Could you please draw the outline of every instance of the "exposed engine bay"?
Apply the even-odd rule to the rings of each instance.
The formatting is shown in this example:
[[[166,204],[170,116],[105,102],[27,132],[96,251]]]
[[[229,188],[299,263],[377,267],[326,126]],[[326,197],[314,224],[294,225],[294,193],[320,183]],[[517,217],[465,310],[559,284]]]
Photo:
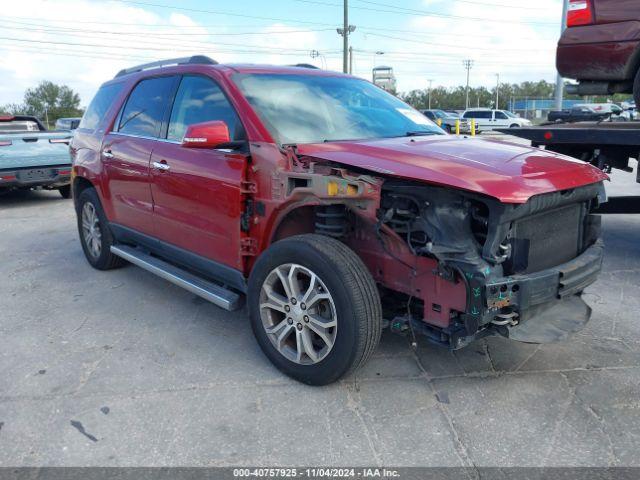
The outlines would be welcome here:
[[[402,238],[413,255],[432,259],[437,263],[433,273],[451,283],[464,283],[467,297],[465,310],[453,313],[444,340],[453,348],[459,348],[475,337],[495,333],[527,341],[526,336],[516,334],[520,325],[535,322],[547,310],[559,308],[566,312],[569,299],[588,321],[589,312],[578,299],[583,289],[595,280],[601,266],[600,217],[590,213],[604,197],[602,184],[594,184],[571,190],[535,196],[524,204],[505,204],[491,198],[459,191],[393,180],[384,182],[376,232],[382,238],[381,230],[384,225]],[[576,328],[573,318],[565,329],[556,325],[546,335],[536,330],[530,334],[531,341],[553,340]],[[411,315],[405,315],[404,321],[410,329],[416,325],[414,312],[409,309]],[[419,319],[429,326],[429,315]]]

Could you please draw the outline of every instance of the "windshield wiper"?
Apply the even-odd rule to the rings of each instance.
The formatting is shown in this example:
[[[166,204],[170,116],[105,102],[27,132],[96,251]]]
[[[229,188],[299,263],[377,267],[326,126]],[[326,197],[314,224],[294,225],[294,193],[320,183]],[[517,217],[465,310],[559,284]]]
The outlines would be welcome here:
[[[436,135],[440,135],[440,133],[433,131],[408,131],[410,132],[406,132],[405,136],[409,137],[416,136],[423,136]]]

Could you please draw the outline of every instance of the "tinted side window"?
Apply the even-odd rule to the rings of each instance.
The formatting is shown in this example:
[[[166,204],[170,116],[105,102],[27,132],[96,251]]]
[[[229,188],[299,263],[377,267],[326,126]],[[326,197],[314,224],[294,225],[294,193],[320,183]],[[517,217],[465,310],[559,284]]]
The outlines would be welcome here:
[[[208,121],[221,120],[227,124],[232,140],[240,140],[244,138],[244,132],[240,121],[234,109],[227,99],[218,85],[211,79],[200,76],[184,76],[177,91],[171,114],[167,136],[169,140],[181,141],[185,133],[187,126]]]
[[[84,114],[80,123],[79,128],[84,128],[94,130],[102,119],[113,102],[116,96],[120,91],[123,85],[122,82],[101,87],[96,94]]]
[[[159,136],[164,112],[168,103],[175,77],[159,77],[141,81],[132,91],[126,103],[120,118],[119,126],[117,131],[126,134],[153,137]]]
[[[502,112],[495,111],[495,119],[508,119],[507,115],[506,115]]]

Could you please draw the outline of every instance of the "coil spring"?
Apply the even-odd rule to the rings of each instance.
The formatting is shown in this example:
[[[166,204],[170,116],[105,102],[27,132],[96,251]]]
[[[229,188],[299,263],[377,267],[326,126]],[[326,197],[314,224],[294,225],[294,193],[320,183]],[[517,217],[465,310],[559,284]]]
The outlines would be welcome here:
[[[329,205],[325,206],[320,206],[316,208],[315,232],[317,233],[335,238],[341,238],[345,236],[347,232],[347,222],[346,209],[344,205]]]

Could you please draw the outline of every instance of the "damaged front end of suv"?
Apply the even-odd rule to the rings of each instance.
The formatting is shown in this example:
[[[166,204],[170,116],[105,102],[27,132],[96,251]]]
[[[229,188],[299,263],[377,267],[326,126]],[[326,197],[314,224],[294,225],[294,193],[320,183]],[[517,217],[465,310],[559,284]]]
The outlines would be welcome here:
[[[349,168],[324,159],[304,155],[295,161],[291,170],[281,172],[279,192],[287,192],[285,202],[314,209],[313,232],[334,237],[345,243],[362,259],[378,285],[385,322],[394,333],[425,335],[432,341],[452,349],[459,349],[480,338],[491,335],[499,335],[528,343],[548,343],[562,340],[583,328],[590,318],[591,310],[581,297],[582,291],[596,280],[602,266],[603,246],[600,236],[600,216],[592,212],[606,199],[602,180],[571,188],[536,194],[519,203],[504,202],[497,198],[481,193]],[[281,227],[290,233],[303,233],[304,215],[294,216]]]
[[[402,290],[406,297],[398,306],[390,327],[398,331],[416,330],[453,349],[461,348],[476,338],[496,334],[526,342],[546,343],[563,339],[582,328],[590,318],[591,310],[581,298],[582,291],[596,279],[602,265],[603,247],[600,238],[600,217],[592,213],[604,196],[603,185],[598,183],[567,190],[533,196],[524,204],[506,204],[487,196],[398,180],[390,180],[383,184],[376,234],[387,253],[406,266],[410,280]],[[443,288],[445,282],[456,288]],[[409,250],[413,262],[402,246]],[[464,289],[464,302],[459,298]]]

